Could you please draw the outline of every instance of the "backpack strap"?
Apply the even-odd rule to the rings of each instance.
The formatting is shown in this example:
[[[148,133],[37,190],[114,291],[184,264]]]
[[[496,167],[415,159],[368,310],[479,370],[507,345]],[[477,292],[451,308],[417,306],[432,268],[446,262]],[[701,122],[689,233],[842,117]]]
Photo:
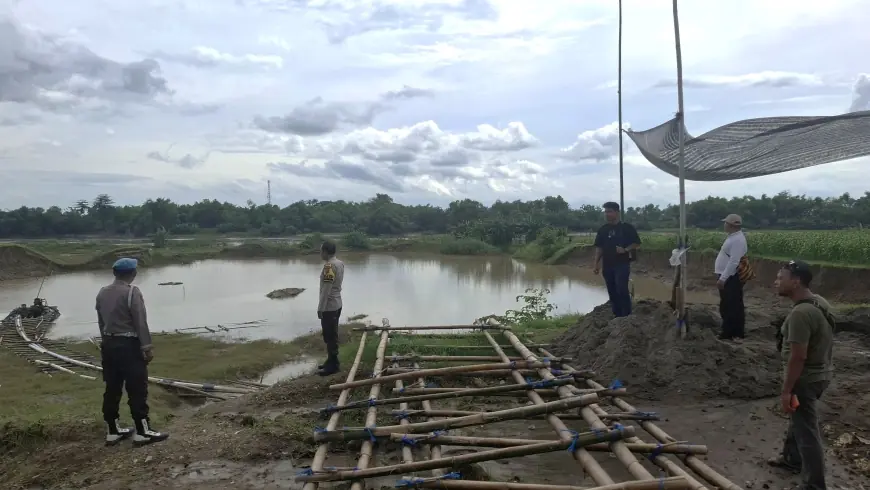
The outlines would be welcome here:
[[[834,332],[836,332],[836,322],[835,320],[827,308],[823,307],[816,299],[804,299],[795,303],[795,305],[806,304],[810,304],[820,310],[823,315]]]

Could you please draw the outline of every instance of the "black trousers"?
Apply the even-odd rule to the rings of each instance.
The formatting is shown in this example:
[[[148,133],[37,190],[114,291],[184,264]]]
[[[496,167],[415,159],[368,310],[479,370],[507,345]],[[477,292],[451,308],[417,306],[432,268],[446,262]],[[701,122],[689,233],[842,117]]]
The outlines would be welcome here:
[[[326,345],[328,355],[330,359],[337,359],[339,349],[338,344],[338,329],[342,308],[337,309],[339,310],[327,311],[322,312],[321,325],[323,339]]]
[[[144,359],[139,340],[135,338],[121,337],[103,337],[101,345],[101,361],[105,386],[102,410],[105,422],[113,422],[119,418],[119,409],[124,387],[128,396],[128,403],[133,420],[136,421],[149,418],[149,408],[147,404],[148,384],[148,377],[147,364]]]
[[[799,380],[792,391],[798,397],[799,406],[795,412],[791,414],[790,421],[783,447],[782,455],[785,462],[801,470],[802,490],[826,490],[824,448],[823,441],[819,425],[818,401],[830,383],[828,380],[809,383]]]
[[[745,310],[743,294],[743,284],[736,274],[728,278],[725,283],[723,288],[719,290],[720,294],[720,314],[722,321],[722,329],[721,336],[724,338],[743,338],[745,335]]]

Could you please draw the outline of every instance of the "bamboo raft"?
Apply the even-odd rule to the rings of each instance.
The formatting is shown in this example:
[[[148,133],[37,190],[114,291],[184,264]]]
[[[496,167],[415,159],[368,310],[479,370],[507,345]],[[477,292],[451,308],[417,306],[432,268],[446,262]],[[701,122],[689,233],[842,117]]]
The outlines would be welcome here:
[[[44,339],[46,330],[43,322],[23,320],[18,316],[13,321],[14,326],[4,325],[0,330],[0,348],[4,348],[36,365],[44,373],[49,376],[59,373],[77,376],[90,380],[101,380],[101,361],[94,356],[70,349],[62,342]],[[241,381],[231,386],[151,376],[147,379],[150,383],[170,389],[183,392],[188,396],[224,400],[230,397],[254,393],[262,389],[265,385]],[[98,352],[99,342],[91,338],[96,347],[94,352]]]
[[[391,327],[385,318],[382,326],[363,328],[356,355],[345,381],[329,386],[339,393],[337,403],[320,410],[328,419],[326,426],[315,430],[314,439],[320,442],[309,468],[299,474],[295,480],[304,483],[303,490],[316,490],[324,482],[351,482],[351,490],[364,490],[366,478],[397,475],[396,488],[427,488],[455,490],[715,490],[741,490],[738,486],[700,460],[708,454],[708,447],[676,440],[656,425],[658,414],[639,411],[622,399],[627,394],[617,381],[606,387],[595,380],[594,373],[573,369],[566,359],[557,359],[539,343],[537,356],[510,330],[490,321],[486,326],[455,325],[455,329],[487,340],[494,355],[431,355],[438,345],[425,345],[426,354],[386,352],[392,338],[422,330],[450,330],[450,326]],[[579,463],[578,485],[556,485],[519,482],[472,481],[459,472],[462,465],[566,450]],[[552,439],[530,439],[523,435],[491,437],[463,436],[457,429],[522,419],[547,421],[555,433]],[[361,440],[359,459],[353,468],[325,467],[330,442]],[[488,411],[434,409],[432,401],[456,399],[464,397],[485,397],[491,402],[502,400],[504,408]],[[401,463],[374,467],[375,450],[381,442],[401,443]],[[372,376],[358,376],[366,344],[372,335],[378,339]],[[434,388],[428,383],[442,378],[465,379],[474,375],[478,385],[461,388]],[[610,475],[593,454],[608,453],[624,466],[624,475]],[[350,410],[366,410],[364,427],[341,427],[341,415]],[[446,457],[443,446],[475,448],[475,452]],[[376,426],[379,409],[398,419],[394,425]],[[502,376],[502,383],[480,387],[481,380],[497,375]],[[367,397],[351,401],[351,394],[365,388]],[[449,365],[445,367],[422,368],[423,361]],[[525,397],[528,404],[516,406],[515,396]],[[652,437],[652,443],[639,438],[644,431]],[[468,347],[481,352],[484,347]],[[572,421],[572,429],[564,421]]]

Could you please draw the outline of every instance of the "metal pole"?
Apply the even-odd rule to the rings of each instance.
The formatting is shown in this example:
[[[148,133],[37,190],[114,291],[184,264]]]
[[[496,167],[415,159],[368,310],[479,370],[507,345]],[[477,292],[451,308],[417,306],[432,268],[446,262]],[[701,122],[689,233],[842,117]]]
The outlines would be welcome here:
[[[683,89],[681,48],[678,9],[678,0],[673,0],[673,14],[675,41],[677,73],[678,113],[679,132],[678,141],[678,165],[680,209],[679,234],[679,247],[682,249],[687,247],[686,211],[685,190],[684,145],[684,110]],[[681,255],[680,288],[680,298],[677,311],[678,317],[681,321],[681,333],[685,335],[685,315],[686,279],[687,258],[685,252]]]
[[[622,129],[623,125],[622,118],[622,0],[619,0],[618,5],[618,128],[619,158],[619,174],[620,196],[620,210],[624,217],[625,215],[624,190],[623,155],[623,133]]]

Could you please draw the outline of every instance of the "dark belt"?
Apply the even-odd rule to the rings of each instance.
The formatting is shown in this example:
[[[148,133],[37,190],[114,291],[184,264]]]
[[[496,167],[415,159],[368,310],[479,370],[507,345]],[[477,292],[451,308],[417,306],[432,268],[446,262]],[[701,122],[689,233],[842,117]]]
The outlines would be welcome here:
[[[133,332],[123,332],[119,333],[102,333],[101,336],[104,337],[127,338],[138,338],[138,334]]]

